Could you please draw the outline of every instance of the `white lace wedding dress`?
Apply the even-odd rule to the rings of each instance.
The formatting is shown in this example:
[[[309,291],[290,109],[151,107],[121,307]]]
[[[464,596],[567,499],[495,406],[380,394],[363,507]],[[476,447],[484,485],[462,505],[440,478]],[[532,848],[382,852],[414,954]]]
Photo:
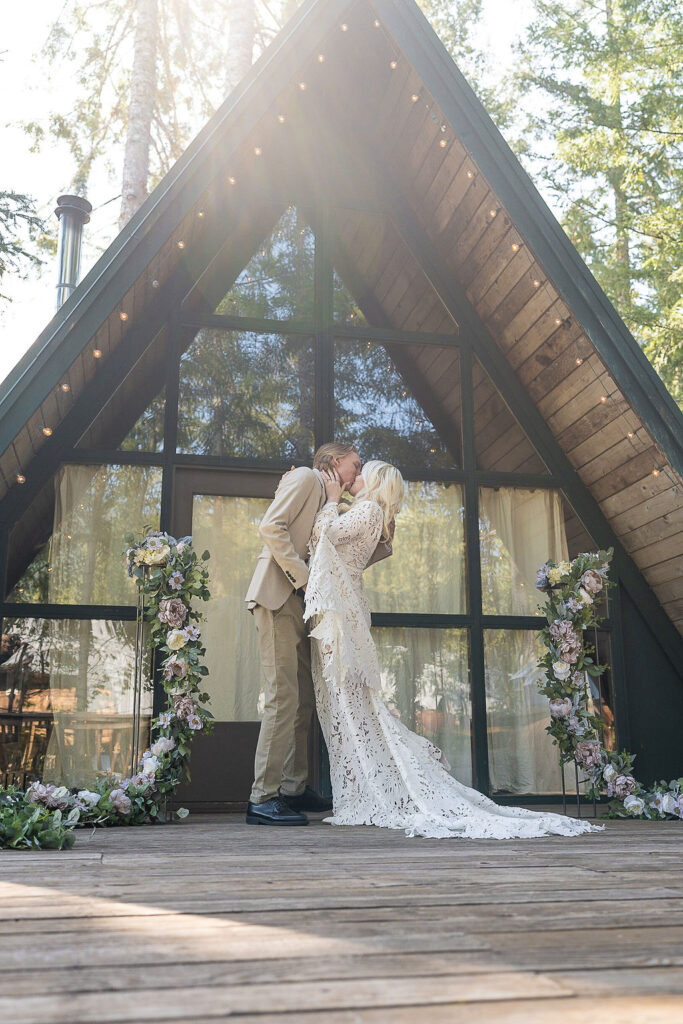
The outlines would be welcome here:
[[[553,813],[540,813],[516,807],[501,807],[477,791],[458,782],[442,763],[440,750],[428,740],[411,731],[390,712],[381,695],[380,667],[370,628],[370,611],[361,576],[380,538],[383,516],[378,503],[360,500],[341,516],[335,503],[327,504],[316,518],[311,541],[310,576],[306,592],[306,619],[312,621],[312,666],[318,713],[329,754],[333,794],[333,815],[325,820],[335,825],[372,825],[405,830],[408,836],[509,839],[538,837],[551,834],[574,836],[605,827]]]

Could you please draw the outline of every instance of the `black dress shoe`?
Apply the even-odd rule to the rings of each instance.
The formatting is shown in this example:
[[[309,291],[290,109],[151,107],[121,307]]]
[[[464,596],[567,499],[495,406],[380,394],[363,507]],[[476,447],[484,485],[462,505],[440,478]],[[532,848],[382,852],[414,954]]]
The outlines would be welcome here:
[[[299,826],[308,824],[308,819],[305,815],[292,808],[280,796],[258,804],[249,802],[246,815],[246,822],[250,824],[257,824],[287,826]]]
[[[292,809],[296,811],[321,812],[332,810],[333,806],[332,798],[322,796],[311,788],[307,786],[301,794],[292,796],[282,793],[281,796]]]

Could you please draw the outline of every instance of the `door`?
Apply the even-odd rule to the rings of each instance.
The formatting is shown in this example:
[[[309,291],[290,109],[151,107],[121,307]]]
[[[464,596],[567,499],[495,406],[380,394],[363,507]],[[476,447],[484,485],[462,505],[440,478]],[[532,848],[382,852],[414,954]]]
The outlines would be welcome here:
[[[196,552],[210,551],[210,601],[197,606],[206,618],[201,625],[209,672],[206,689],[212,698],[209,707],[216,720],[211,734],[199,734],[193,739],[190,783],[179,788],[175,802],[199,810],[231,810],[246,804],[253,780],[253,763],[264,699],[257,630],[243,600],[262,544],[257,527],[275,492],[281,472],[178,468],[175,475],[173,532],[176,537],[192,534]],[[311,765],[317,760],[311,739]]]

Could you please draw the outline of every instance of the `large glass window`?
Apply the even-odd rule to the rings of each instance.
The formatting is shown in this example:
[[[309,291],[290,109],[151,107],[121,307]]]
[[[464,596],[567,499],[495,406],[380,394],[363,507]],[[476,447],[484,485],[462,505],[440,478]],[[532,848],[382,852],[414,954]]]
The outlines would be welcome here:
[[[131,605],[137,601],[136,587],[126,573],[124,536],[130,532],[140,535],[147,526],[158,530],[162,472],[158,467],[110,465],[68,465],[63,467],[15,527],[9,564],[10,601],[24,603]]]
[[[546,473],[547,469],[528,437],[522,429],[499,392],[475,356],[473,360],[474,416],[474,442],[477,469],[522,473]]]
[[[314,446],[315,374],[314,351],[311,339],[302,337],[202,329],[181,359],[178,422],[178,451],[201,455],[217,455],[259,459],[312,459]]]
[[[461,437],[459,411],[459,350],[437,346],[409,346],[340,340],[335,345],[334,369],[335,379],[335,436],[354,438],[364,459],[381,459],[405,468],[428,474],[430,469],[452,469],[461,466]],[[429,383],[436,375],[448,401],[439,399]]]
[[[464,614],[467,609],[464,534],[464,509],[462,485],[450,482],[419,481],[406,483],[405,503],[398,517],[392,557],[381,561],[369,568],[364,577],[364,583],[373,612],[400,613]]]
[[[313,233],[296,207],[288,207],[269,238],[260,245],[231,288],[221,300],[216,309],[218,314],[254,317],[311,321],[313,316],[314,260],[315,241]]]
[[[46,782],[78,787],[92,785],[100,772],[129,773],[133,734],[133,693],[135,658],[135,622],[83,620],[8,619],[3,620],[0,662],[0,730],[4,741],[0,746],[0,772],[8,779],[20,782],[40,776]],[[148,741],[152,692],[144,691],[142,706],[142,750]]]
[[[455,777],[466,785],[472,784],[471,727],[471,697],[469,675],[467,629],[443,629],[375,627],[373,632],[379,656],[383,696],[407,727],[435,743],[443,752]]]
[[[196,550],[210,550],[211,599],[203,610],[206,619],[202,625],[203,639],[207,649],[206,662],[208,668],[207,689],[211,696],[211,712],[218,721],[257,721],[263,713],[263,688],[257,632],[253,617],[247,609],[244,598],[262,545],[258,533],[258,525],[269,503],[268,499],[195,494],[193,500],[192,528]]]

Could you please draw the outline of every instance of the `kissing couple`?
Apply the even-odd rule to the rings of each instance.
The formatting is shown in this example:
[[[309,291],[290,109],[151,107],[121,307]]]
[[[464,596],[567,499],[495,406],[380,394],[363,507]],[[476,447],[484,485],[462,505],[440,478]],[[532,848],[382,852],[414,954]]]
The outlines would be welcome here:
[[[363,585],[363,573],[369,566],[391,555],[395,522],[404,498],[404,481],[396,466],[375,459],[363,465],[353,444],[332,442],[319,447],[312,468],[300,467],[285,473],[258,529],[264,545],[245,599],[257,625],[265,685],[265,705],[255,757],[255,778],[246,817],[248,824],[307,825],[306,811],[333,811],[325,821],[335,825],[371,825],[404,830],[408,836],[505,839],[538,837],[551,834],[573,836],[603,828],[562,815],[501,806],[453,778],[439,748],[404,725],[383,700],[381,671],[371,631],[371,613]],[[329,801],[308,786],[308,730],[315,708],[329,753],[333,797]],[[342,504],[344,492],[353,500]]]

